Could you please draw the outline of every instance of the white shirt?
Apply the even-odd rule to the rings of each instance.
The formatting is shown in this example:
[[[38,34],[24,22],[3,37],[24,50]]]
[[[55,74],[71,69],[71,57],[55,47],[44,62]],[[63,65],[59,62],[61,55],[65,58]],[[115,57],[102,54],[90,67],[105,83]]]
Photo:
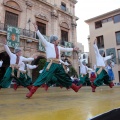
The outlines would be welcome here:
[[[110,56],[102,57],[99,52],[98,48],[96,44],[93,45],[96,56],[96,64],[97,66],[101,66],[105,67],[105,61],[107,61],[107,60],[112,58],[111,54]]]
[[[92,69],[87,67],[88,66],[83,65],[83,63],[81,63],[85,60],[84,59],[80,59],[79,61],[80,65],[80,74],[87,74],[89,72],[87,71],[92,71]]]
[[[42,43],[46,50],[46,57],[49,58],[56,58],[56,54],[54,46],[55,45],[47,41],[39,31],[38,29],[37,34],[39,38],[39,41],[40,39]],[[58,45],[59,56],[59,60],[61,56],[60,55],[61,50],[62,51],[65,52],[69,52],[73,51],[73,48],[66,48],[59,46]]]
[[[0,61],[0,67],[2,67],[3,61]]]
[[[27,71],[25,69],[25,63],[23,62],[22,61],[19,65],[19,70],[23,71]],[[34,65],[26,64],[27,68],[27,70],[32,69],[34,69],[38,66]]]
[[[4,45],[5,50],[8,54],[10,58],[10,64],[16,64],[16,60],[17,58],[16,54],[14,54],[12,53],[7,45]],[[34,58],[26,58],[22,56],[21,55],[19,61],[18,66],[22,61],[26,62],[24,61],[29,62],[30,62],[34,60]]]

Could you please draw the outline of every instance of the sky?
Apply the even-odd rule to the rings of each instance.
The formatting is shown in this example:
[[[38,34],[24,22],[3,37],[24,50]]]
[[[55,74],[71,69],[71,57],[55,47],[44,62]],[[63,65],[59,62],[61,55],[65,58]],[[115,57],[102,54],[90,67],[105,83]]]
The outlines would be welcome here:
[[[88,40],[87,40],[89,33],[89,27],[84,21],[91,18],[98,16],[116,9],[120,8],[120,0],[76,0],[78,1],[76,5],[75,6],[75,15],[80,19],[77,22],[77,41],[83,44],[84,46],[84,52],[89,52],[88,44]]]

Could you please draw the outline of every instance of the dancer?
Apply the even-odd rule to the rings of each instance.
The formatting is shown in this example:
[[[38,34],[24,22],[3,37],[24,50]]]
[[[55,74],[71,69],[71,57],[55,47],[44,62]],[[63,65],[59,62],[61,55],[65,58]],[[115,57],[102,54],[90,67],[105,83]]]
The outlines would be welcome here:
[[[63,87],[59,82],[55,76],[53,75],[50,81],[49,81],[45,84],[43,85],[46,91],[49,89],[47,88],[53,85],[59,86],[61,89]],[[71,65],[67,63],[69,62],[65,61],[65,62],[62,60],[61,59],[59,64],[63,64],[62,65],[66,73],[68,74],[69,70],[68,66]],[[67,89],[68,89],[68,88],[67,87]]]
[[[4,42],[4,46],[5,50],[8,54],[10,58],[10,67],[7,68],[6,73],[5,73],[3,78],[0,82],[0,88],[8,88],[11,83],[13,77],[15,77],[16,79],[18,69],[19,67],[19,63],[21,63],[23,61],[31,62],[32,61],[37,57],[35,55],[34,58],[26,58],[20,55],[23,53],[21,53],[21,49],[19,48],[15,48],[14,50],[14,54],[11,52],[9,48],[6,44],[6,39],[4,39],[3,42]],[[30,87],[31,82],[31,78],[26,79],[25,77],[26,76],[20,73],[20,78],[18,79],[22,82],[23,86],[28,88],[29,90],[31,86]]]
[[[111,88],[114,86],[113,82],[109,80],[109,77],[106,71],[105,70],[105,61],[107,61],[107,60],[112,58],[113,55],[108,56],[104,57],[103,58],[104,54],[104,51],[100,51],[100,54],[97,46],[97,39],[95,39],[93,47],[94,47],[94,49],[96,57],[96,61],[97,69],[96,67],[97,78],[96,78],[91,86],[92,88],[92,92],[95,92],[96,87],[98,87],[102,85],[104,84],[102,83],[109,85],[110,89]]]
[[[32,80],[29,76],[29,74],[28,76],[29,70],[37,68],[37,65],[34,65],[26,64],[23,62],[22,62],[19,64],[19,68],[17,72],[18,74],[17,73],[17,78],[15,79],[17,79],[15,83],[14,84],[14,90],[18,90],[16,89],[20,86],[24,86],[24,85],[20,77],[20,73],[25,76],[26,80],[31,80],[31,84],[32,84]],[[32,87],[28,87],[30,88]],[[29,90],[30,90],[31,89],[29,89]]]
[[[93,69],[90,73],[90,82],[93,83],[96,78],[97,74],[96,76],[96,64],[95,66],[94,64]]]
[[[42,84],[44,84],[50,81],[53,76],[56,76],[54,77],[58,79],[57,80],[62,86],[67,88],[71,87],[75,92],[78,92],[79,88],[79,86],[77,86],[74,84],[72,84],[72,81],[68,74],[66,74],[62,65],[60,63],[59,65],[60,56],[60,52],[63,51],[65,52],[76,51],[79,49],[77,48],[64,48],[60,46],[58,46],[59,42],[58,37],[53,35],[50,38],[50,43],[48,42],[47,41],[39,31],[37,25],[34,24],[35,29],[39,38],[42,42],[42,43],[44,46],[46,50],[47,63],[46,61],[46,63],[43,71],[34,83],[33,86],[30,91],[26,96],[28,98],[30,98]]]
[[[114,66],[114,62],[113,61],[109,61],[108,63],[107,61],[107,66],[106,67],[109,77],[109,78],[112,82],[115,78],[114,79],[114,74],[112,69]]]
[[[92,69],[87,67],[86,64],[85,60],[84,59],[80,59],[79,61],[80,65],[80,81],[78,82],[78,86],[79,84],[81,88],[83,85],[83,84],[88,83],[86,84],[91,85],[89,77],[88,71],[92,71]]]

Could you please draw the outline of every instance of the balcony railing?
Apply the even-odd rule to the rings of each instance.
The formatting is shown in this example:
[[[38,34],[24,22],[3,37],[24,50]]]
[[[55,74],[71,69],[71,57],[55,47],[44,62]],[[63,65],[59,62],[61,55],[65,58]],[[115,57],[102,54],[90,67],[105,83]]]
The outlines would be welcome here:
[[[20,31],[20,35],[27,36],[27,37],[36,38],[36,33],[32,31],[25,29],[19,28],[21,32]],[[7,31],[7,25],[2,23],[0,23],[0,30],[5,31]]]
[[[33,38],[38,39],[36,37],[36,33],[32,31],[25,29],[19,28],[20,30],[20,35],[21,35]],[[7,25],[2,23],[0,23],[0,30],[2,31],[6,31],[7,33]],[[65,46],[65,44],[64,40],[61,40],[60,43],[61,46]],[[45,36],[44,34],[45,39],[48,41],[49,41],[49,36]],[[70,42],[72,45],[72,49],[74,46],[74,44]],[[67,41],[66,40],[66,42],[67,42]],[[69,42],[69,41],[68,40],[68,42]]]
[[[72,48],[74,48],[74,44],[72,42],[61,40],[60,43],[60,45],[65,46],[65,42],[69,42],[70,43]]]

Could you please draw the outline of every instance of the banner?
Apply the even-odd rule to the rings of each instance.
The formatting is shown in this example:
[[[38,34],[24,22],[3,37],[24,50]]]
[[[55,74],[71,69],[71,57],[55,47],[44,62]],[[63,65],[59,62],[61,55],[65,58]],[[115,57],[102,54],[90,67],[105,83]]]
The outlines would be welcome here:
[[[109,55],[113,55],[113,56],[111,60],[116,64],[116,53],[115,48],[108,48],[110,49],[106,49],[106,55],[108,56]],[[109,61],[109,60],[108,59],[108,61]]]
[[[39,48],[38,48],[40,51],[45,52],[45,49],[41,41],[39,43]],[[44,35],[43,35],[45,39],[49,42],[49,37]]]
[[[74,43],[64,41],[65,48],[72,48],[72,44]],[[71,56],[72,54],[72,52],[65,52],[65,56]]]
[[[14,48],[19,47],[20,43],[20,29],[15,27],[9,26],[7,26],[7,44],[9,47],[13,47]]]

